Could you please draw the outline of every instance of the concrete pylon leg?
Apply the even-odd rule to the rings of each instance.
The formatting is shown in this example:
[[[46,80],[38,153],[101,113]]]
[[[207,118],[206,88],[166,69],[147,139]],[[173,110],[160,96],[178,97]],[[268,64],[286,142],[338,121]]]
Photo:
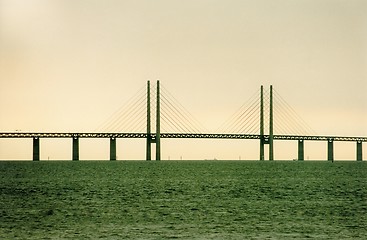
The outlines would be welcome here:
[[[151,131],[151,117],[150,100],[150,82],[148,79],[147,84],[147,131],[146,148],[146,160],[149,161],[151,160],[151,146],[152,142]]]
[[[160,133],[160,84],[158,79],[157,81],[157,95],[156,112],[156,161],[160,161],[161,160],[161,156]]]
[[[259,155],[260,161],[263,161],[264,159],[264,144],[265,146],[264,139],[264,109],[263,100],[264,102],[263,93],[263,87],[261,84],[260,95],[260,157]]]
[[[270,86],[270,95],[269,118],[269,160],[272,161],[274,160],[274,153],[273,136],[273,88],[271,84]]]

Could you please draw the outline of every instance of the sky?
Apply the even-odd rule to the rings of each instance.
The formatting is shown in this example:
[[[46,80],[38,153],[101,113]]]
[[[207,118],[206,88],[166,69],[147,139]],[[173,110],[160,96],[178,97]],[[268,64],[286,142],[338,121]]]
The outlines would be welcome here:
[[[0,131],[71,132],[92,132],[136,93],[145,86],[148,79],[154,82],[159,79],[162,85],[200,122],[209,130],[216,129],[263,85],[267,90],[270,84],[313,129],[318,135],[367,136],[367,0],[213,0],[43,0],[0,0]],[[259,141],[232,140],[174,140],[162,139],[162,159],[258,159]],[[32,139],[0,139],[0,159],[32,159]],[[71,139],[41,139],[41,159],[71,159]],[[109,149],[108,139],[81,139],[81,159],[108,159]],[[118,159],[143,159],[145,155],[145,141],[134,139],[118,139]],[[275,157],[279,159],[294,159],[297,155],[297,142],[275,142]],[[326,142],[305,142],[306,159],[326,159]],[[336,159],[355,159],[355,143],[335,143]]]

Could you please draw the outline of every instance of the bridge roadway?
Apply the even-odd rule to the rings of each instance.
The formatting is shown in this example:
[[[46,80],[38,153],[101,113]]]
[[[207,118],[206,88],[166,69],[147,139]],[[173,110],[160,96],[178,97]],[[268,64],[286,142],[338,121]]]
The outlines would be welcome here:
[[[0,138],[147,138],[147,133],[52,133],[18,132],[0,132]],[[260,139],[260,135],[256,134],[225,134],[203,133],[161,133],[160,136],[162,138],[190,138],[213,139]],[[367,137],[358,137],[336,136],[311,136],[289,135],[273,135],[273,140],[298,140],[321,141],[344,141],[363,142],[367,142]],[[154,133],[150,135],[153,139],[157,136]],[[264,138],[269,138],[269,135],[264,135]]]

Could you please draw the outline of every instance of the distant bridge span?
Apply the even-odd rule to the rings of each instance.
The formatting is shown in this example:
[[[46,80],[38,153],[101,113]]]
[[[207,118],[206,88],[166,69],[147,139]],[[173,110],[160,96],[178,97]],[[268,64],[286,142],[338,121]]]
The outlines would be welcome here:
[[[79,138],[110,138],[110,160],[116,160],[116,138],[140,138],[147,139],[149,138],[151,143],[156,143],[157,134],[137,133],[48,133],[4,132],[0,134],[0,138],[33,138],[33,160],[36,161],[40,160],[40,138],[73,138],[73,160],[79,160]],[[362,161],[362,142],[367,142],[367,137],[357,137],[335,136],[309,136],[287,135],[273,135],[273,140],[294,140],[298,141],[298,160],[304,160],[304,141],[328,141],[328,160],[332,162],[334,158],[333,141],[356,142],[356,161]],[[262,141],[266,144],[268,144],[270,137],[269,135],[249,134],[219,134],[209,133],[205,134],[201,133],[200,134],[194,133],[161,133],[159,138],[168,138],[175,139],[173,138],[200,139],[249,139]]]
[[[53,133],[11,132],[4,132],[0,134],[0,138],[147,138],[148,134],[146,133]],[[160,133],[160,138],[187,138],[210,139],[260,139],[262,135],[256,134],[233,134],[211,133]],[[288,135],[273,135],[273,140],[286,140],[329,141],[359,142],[367,142],[367,137],[359,137],[337,136],[310,136]],[[156,134],[149,134],[154,139],[156,138]],[[271,136],[267,135],[262,136],[267,139]]]
[[[249,110],[242,112],[239,119],[247,124],[251,125],[251,130],[256,129],[260,129],[259,134],[244,134],[236,132],[250,132],[242,128],[232,133],[186,133],[191,129],[179,125],[183,122],[191,118],[181,114],[178,110],[180,106],[176,107],[170,103],[166,96],[162,93],[162,103],[166,104],[168,108],[166,110],[162,109],[163,115],[161,117],[161,97],[159,80],[157,83],[157,88],[155,93],[156,99],[156,103],[155,107],[156,113],[156,122],[155,132],[151,132],[151,99],[150,80],[147,85],[146,99],[140,98],[139,105],[134,104],[132,108],[135,113],[136,106],[142,106],[146,101],[146,132],[119,132],[115,131],[82,133],[63,133],[51,132],[47,133],[25,132],[0,132],[0,138],[33,138],[33,160],[36,161],[40,160],[40,138],[71,138],[73,142],[72,160],[79,160],[79,138],[110,138],[110,160],[116,160],[116,138],[141,138],[146,139],[146,160],[151,160],[151,146],[154,142],[156,146],[156,160],[161,160],[160,138],[168,138],[207,139],[246,139],[259,140],[260,144],[260,160],[264,160],[264,145],[269,145],[269,160],[274,160],[274,150],[273,140],[289,140],[298,141],[298,160],[304,160],[304,141],[324,141],[328,143],[327,157],[328,161],[334,161],[334,141],[356,142],[356,161],[362,161],[362,143],[367,141],[367,137],[330,136],[304,135],[289,135],[273,134],[274,130],[273,95],[273,89],[270,85],[269,97],[264,96],[263,86],[261,86],[260,98],[257,104],[252,104]],[[161,119],[170,125],[185,131],[179,133],[166,133],[170,130],[161,131]],[[264,130],[265,124],[264,103],[265,98],[269,100],[269,114],[268,135]],[[288,130],[287,121],[287,116],[280,112],[280,123],[285,123],[282,127]],[[144,120],[141,114],[139,119],[130,119],[134,122]],[[237,119],[233,126],[241,126]],[[174,119],[170,119],[168,113],[172,114]],[[113,121],[114,125],[119,122]],[[260,110],[258,115],[255,113]],[[242,119],[243,116],[247,116]]]

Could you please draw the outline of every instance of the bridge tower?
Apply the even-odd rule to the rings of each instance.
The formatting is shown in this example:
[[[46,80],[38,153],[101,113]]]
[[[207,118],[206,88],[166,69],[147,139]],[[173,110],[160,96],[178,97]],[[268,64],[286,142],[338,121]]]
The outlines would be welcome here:
[[[260,99],[260,160],[262,161],[265,159],[264,154],[264,148],[265,144],[269,144],[269,160],[272,161],[274,160],[273,136],[273,89],[271,84],[270,87],[270,91],[269,122],[269,134],[267,137],[264,133],[264,94],[263,87],[261,84]]]
[[[151,144],[154,143],[156,144],[156,160],[159,161],[161,160],[160,141],[160,87],[159,80],[157,80],[157,84],[156,115],[156,133],[154,136],[151,132],[151,95],[150,82],[148,79],[147,84],[147,127],[146,156],[146,160],[149,161],[151,160]]]

